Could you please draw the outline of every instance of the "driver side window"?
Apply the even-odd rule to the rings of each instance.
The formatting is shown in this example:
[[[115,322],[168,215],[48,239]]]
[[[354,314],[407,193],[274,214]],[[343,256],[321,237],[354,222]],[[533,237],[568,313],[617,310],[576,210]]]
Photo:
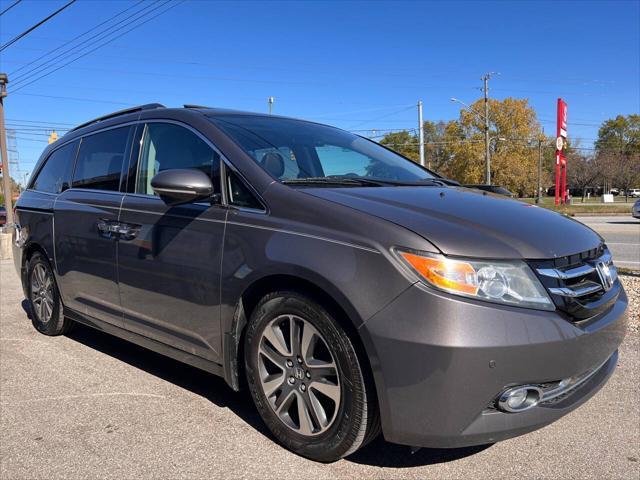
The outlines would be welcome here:
[[[162,171],[172,169],[199,169],[205,173],[211,178],[215,192],[219,192],[220,186],[220,156],[205,142],[197,135],[189,130],[176,124],[166,123],[148,123],[145,128],[141,148],[136,181],[136,193],[151,195],[155,195],[151,185],[152,177]]]

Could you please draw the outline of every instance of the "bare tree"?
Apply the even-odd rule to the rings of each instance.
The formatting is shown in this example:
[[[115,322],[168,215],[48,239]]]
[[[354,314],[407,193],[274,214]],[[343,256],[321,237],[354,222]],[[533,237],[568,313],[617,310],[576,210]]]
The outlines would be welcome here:
[[[581,191],[582,202],[584,202],[586,191],[588,187],[594,187],[597,180],[601,173],[602,169],[600,158],[574,153],[569,157],[568,181],[569,185],[573,188]]]
[[[628,193],[631,188],[636,188],[640,187],[640,154],[628,153],[617,151],[605,151],[600,151],[598,157],[601,158],[604,165],[603,170],[609,175],[607,175],[618,188],[624,189],[625,193],[625,200],[628,201]]]

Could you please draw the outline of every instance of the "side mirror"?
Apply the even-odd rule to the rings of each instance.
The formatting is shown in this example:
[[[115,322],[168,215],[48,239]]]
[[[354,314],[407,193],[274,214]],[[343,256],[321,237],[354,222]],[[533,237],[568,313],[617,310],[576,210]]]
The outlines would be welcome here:
[[[167,205],[173,206],[209,199],[214,194],[214,188],[210,178],[202,171],[195,169],[171,169],[160,172],[153,177],[151,181],[151,185],[153,189]]]

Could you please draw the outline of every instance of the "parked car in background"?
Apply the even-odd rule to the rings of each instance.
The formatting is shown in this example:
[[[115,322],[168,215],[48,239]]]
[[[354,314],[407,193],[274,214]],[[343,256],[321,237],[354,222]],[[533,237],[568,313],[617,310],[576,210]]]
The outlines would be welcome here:
[[[632,189],[629,189],[627,195],[635,198],[640,197],[640,188],[636,188]]]
[[[0,206],[0,226],[4,226],[6,223],[6,209],[4,206]]]
[[[459,186],[372,141],[334,127],[283,117],[200,107],[168,108],[153,104],[117,112],[76,127],[45,149],[18,204],[12,252],[36,330],[46,335],[62,335],[77,321],[223,377],[234,391],[246,385],[262,419],[279,442],[296,453],[318,461],[333,461],[351,454],[382,432],[387,441],[411,446],[458,447],[496,442],[542,428],[583,404],[607,382],[616,367],[619,346],[625,336],[627,299],[605,240],[584,225],[549,210]],[[56,413],[62,408],[54,400],[23,406],[37,416],[45,407]]]
[[[638,200],[636,200],[632,208],[632,216],[635,218],[640,218],[640,199]]]
[[[466,188],[471,188],[484,191],[501,195],[513,198],[514,194],[505,188],[497,185],[475,184],[468,184],[462,186]]]

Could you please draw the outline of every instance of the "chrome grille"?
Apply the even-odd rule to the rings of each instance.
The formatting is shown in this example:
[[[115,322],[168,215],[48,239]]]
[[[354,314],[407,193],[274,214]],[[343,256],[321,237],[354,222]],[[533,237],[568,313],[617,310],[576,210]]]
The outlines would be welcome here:
[[[530,263],[536,274],[549,293],[557,308],[573,321],[581,321],[590,318],[607,309],[614,303],[619,293],[620,288],[617,279],[617,272],[607,247],[603,245],[598,248],[577,254],[546,261],[534,261]]]

